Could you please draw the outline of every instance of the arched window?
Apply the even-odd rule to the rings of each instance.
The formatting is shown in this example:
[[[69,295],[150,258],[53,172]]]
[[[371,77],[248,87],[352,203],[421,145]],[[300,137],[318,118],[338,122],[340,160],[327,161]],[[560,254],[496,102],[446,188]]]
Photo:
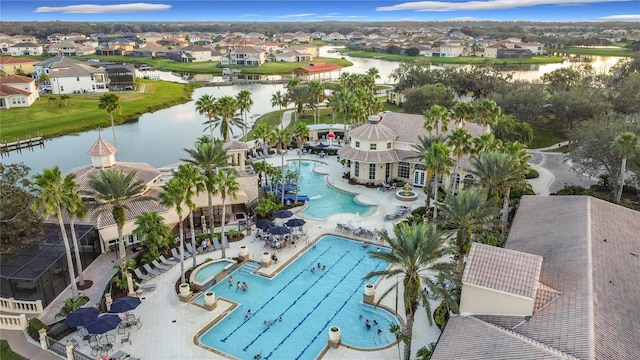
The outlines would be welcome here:
[[[465,175],[463,183],[463,184],[465,188],[473,185],[474,183],[475,185],[475,179],[473,175],[469,174]]]

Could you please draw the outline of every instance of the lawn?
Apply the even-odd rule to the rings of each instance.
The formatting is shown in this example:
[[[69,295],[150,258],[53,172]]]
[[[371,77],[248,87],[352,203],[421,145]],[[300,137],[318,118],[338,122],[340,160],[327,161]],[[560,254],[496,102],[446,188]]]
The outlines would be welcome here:
[[[0,359],[5,360],[26,360],[26,358],[12,351],[7,341],[5,340],[0,340]]]
[[[416,61],[420,59],[427,59],[433,64],[482,64],[488,60],[492,60],[497,65],[509,65],[532,64],[537,64],[558,63],[562,62],[562,58],[557,56],[535,56],[530,59],[491,59],[473,56],[455,57],[432,57],[416,56],[400,55],[381,53],[362,51],[357,51],[345,49],[341,49],[340,52],[351,56],[365,58],[373,58],[394,61],[401,61],[405,62],[410,61]]]
[[[98,108],[100,94],[80,94],[71,96],[66,105],[56,96],[52,95],[43,96],[30,107],[0,110],[1,142],[9,142],[35,136],[43,136],[47,138],[86,131],[100,127],[105,128],[110,127],[110,117],[105,111]],[[126,92],[118,93],[121,112],[114,112],[114,122],[118,124],[135,121],[143,114],[186,102],[190,100],[194,86],[161,81],[143,80],[141,84],[145,86],[145,92]],[[48,99],[57,99],[52,102]]]
[[[532,126],[533,130],[533,138],[532,142],[529,146],[530,149],[535,149],[547,147],[568,140],[562,131],[555,130],[543,128]]]

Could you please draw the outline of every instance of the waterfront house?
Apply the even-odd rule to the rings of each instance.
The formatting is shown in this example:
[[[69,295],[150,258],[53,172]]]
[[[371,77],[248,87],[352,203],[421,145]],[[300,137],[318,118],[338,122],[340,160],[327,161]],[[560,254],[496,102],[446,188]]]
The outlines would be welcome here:
[[[35,101],[39,99],[39,94],[36,86],[35,79],[26,76],[14,75],[10,75],[8,76],[0,77],[0,109],[8,109],[18,107],[30,107]]]
[[[249,46],[239,46],[232,48],[230,48],[228,54],[221,58],[221,64],[224,65],[261,66],[266,60],[266,54],[264,50],[257,49],[253,47]]]
[[[51,90],[53,94],[68,94],[90,92],[108,92],[108,79],[105,68],[100,66],[94,67],[85,64],[65,56],[58,55],[35,64],[35,68],[37,77],[43,74],[47,75],[51,84]]]

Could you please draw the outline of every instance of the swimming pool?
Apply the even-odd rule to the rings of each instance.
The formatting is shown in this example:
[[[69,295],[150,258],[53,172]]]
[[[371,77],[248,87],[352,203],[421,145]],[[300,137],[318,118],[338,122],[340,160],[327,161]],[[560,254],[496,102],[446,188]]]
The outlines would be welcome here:
[[[351,346],[368,349],[383,347],[395,342],[395,336],[389,332],[389,325],[399,323],[395,316],[385,309],[362,303],[365,281],[361,279],[370,271],[383,269],[388,265],[380,260],[369,258],[368,251],[374,247],[363,248],[361,243],[326,234],[272,280],[252,273],[256,265],[250,263],[249,267],[242,266],[232,274],[234,281],[245,281],[250,289],[245,293],[233,286],[229,287],[224,281],[215,286],[213,290],[217,296],[238,302],[239,306],[220,322],[207,330],[199,337],[200,343],[241,359],[251,359],[260,352],[263,359],[312,359],[317,357],[327,344],[329,326],[341,327],[342,342]],[[367,318],[372,325],[374,319],[378,324],[369,329],[364,325]],[[323,270],[309,271],[319,263],[327,267]],[[245,320],[245,314],[250,308],[252,315]]]
[[[313,168],[324,164],[313,161],[301,161],[300,189],[299,194],[309,195],[310,199],[308,204],[299,214],[309,218],[322,220],[333,214],[340,213],[350,213],[364,215],[371,213],[376,207],[359,203],[355,199],[355,194],[339,190],[326,183],[326,175],[315,173]],[[298,165],[298,161],[292,160],[288,166],[292,170],[297,171]]]

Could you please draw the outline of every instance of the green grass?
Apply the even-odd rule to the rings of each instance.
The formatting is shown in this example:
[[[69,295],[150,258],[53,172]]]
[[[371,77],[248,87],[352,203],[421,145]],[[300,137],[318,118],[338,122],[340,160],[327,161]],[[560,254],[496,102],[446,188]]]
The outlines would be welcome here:
[[[301,63],[271,62],[266,63],[259,67],[252,67],[225,65],[218,67],[220,62],[191,62],[193,63],[178,62],[166,59],[139,58],[123,56],[99,56],[93,55],[89,58],[105,61],[135,64],[146,64],[153,67],[158,70],[184,73],[203,74],[212,74],[221,75],[224,68],[240,69],[242,74],[263,75],[276,75],[291,74],[293,69],[299,67],[309,65],[308,62]],[[312,62],[322,62],[338,64],[343,67],[348,67],[354,65],[350,61],[343,59],[316,57]],[[82,61],[87,61],[87,56],[79,57],[76,56],[72,58]]]
[[[100,94],[71,95],[67,107],[59,101],[49,101],[52,95],[43,96],[30,107],[0,110],[0,126],[2,130],[0,138],[1,142],[9,142],[35,136],[43,136],[47,138],[86,131],[100,127],[105,128],[110,127],[110,117],[105,111],[98,108]],[[120,99],[121,113],[114,112],[114,122],[118,124],[135,121],[143,114],[189,101],[194,86],[161,81],[143,80],[142,84],[146,86],[145,93],[134,92],[118,93]]]
[[[562,58],[557,56],[535,56],[529,59],[491,59],[473,56],[467,56],[463,57],[425,57],[433,64],[481,64],[488,60],[492,60],[497,65],[509,65],[532,64],[537,64],[558,63],[562,62]],[[340,52],[351,56],[365,58],[374,58],[392,61],[414,61],[426,58],[422,56],[395,55],[391,54],[341,49]]]
[[[547,129],[533,126],[533,138],[532,142],[529,146],[530,149],[535,149],[547,147],[564,141],[568,140],[564,134],[556,130]]]
[[[636,57],[640,56],[640,52],[634,52],[624,48],[569,48],[567,49],[557,49],[559,50],[549,49],[546,51],[551,52],[556,52],[566,54],[593,55],[600,56],[608,56],[631,57]]]
[[[26,358],[12,351],[7,341],[5,340],[0,340],[0,359],[5,360],[26,360]]]

